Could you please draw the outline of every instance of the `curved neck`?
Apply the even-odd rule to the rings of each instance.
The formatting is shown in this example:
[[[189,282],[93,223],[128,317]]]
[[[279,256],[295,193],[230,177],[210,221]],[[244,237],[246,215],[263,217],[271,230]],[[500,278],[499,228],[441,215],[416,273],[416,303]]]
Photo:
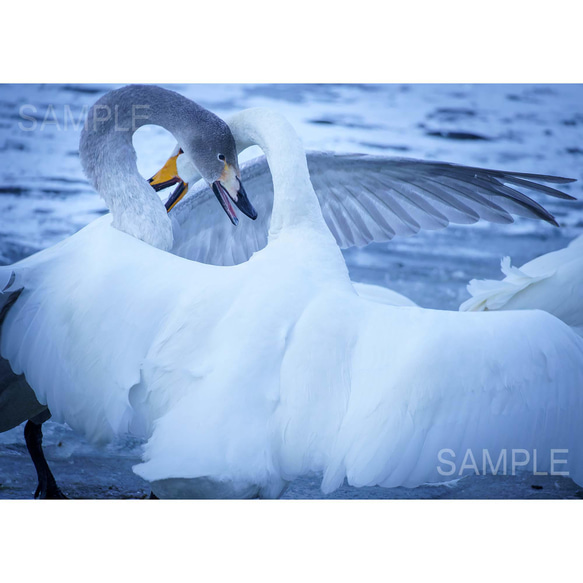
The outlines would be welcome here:
[[[311,229],[329,233],[323,218],[319,202],[311,183],[304,148],[299,138],[287,120],[280,115],[266,109],[258,108],[243,111],[230,119],[228,123],[235,138],[239,151],[253,145],[257,145],[264,151],[272,177],[274,189],[274,198],[269,235],[270,239],[278,236],[282,230],[303,225],[309,225]]]
[[[136,155],[132,140],[133,135],[141,126],[150,124],[159,125],[171,132],[180,144],[186,137],[185,131],[196,129],[196,121],[206,110],[188,99],[174,92],[153,86],[134,85],[110,92],[97,101],[90,110],[81,136],[79,151],[83,169],[95,188],[104,199],[112,215],[113,226],[154,246],[166,250],[171,248],[173,240],[171,222],[159,197],[139,173],[136,162]]]

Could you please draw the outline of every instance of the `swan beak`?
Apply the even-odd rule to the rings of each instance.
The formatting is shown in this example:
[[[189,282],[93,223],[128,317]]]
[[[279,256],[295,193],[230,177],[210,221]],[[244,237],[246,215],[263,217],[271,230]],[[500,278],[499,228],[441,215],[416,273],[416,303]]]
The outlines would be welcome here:
[[[239,178],[237,178],[238,184],[239,185],[238,196],[235,202],[236,205],[245,215],[253,220],[257,220],[258,214],[250,202],[248,198],[245,190]]]
[[[184,197],[188,190],[188,183],[186,183],[180,179],[178,185],[174,191],[170,196],[166,202],[165,205],[167,212],[170,212],[179,201]]]
[[[177,163],[178,157],[183,153],[183,149],[179,149],[177,154],[169,158],[162,168],[152,177],[148,181],[153,188],[157,192],[175,184],[179,184],[170,196],[165,204],[167,212],[170,212],[188,191],[188,184],[183,181],[178,174]]]
[[[245,190],[238,176],[238,172],[229,164],[225,164],[224,170],[220,178],[212,184],[213,191],[232,223],[236,226],[239,222],[231,203],[232,201],[240,211],[253,220],[257,218],[257,212],[251,204],[248,198]]]
[[[214,193],[222,207],[234,226],[238,225],[239,220],[231,204],[229,194],[220,181],[216,181],[211,185]]]
[[[181,149],[176,155],[169,158],[161,169],[152,177],[148,181],[153,188],[157,192],[175,184],[182,182],[178,174],[177,165],[177,158],[183,153]]]

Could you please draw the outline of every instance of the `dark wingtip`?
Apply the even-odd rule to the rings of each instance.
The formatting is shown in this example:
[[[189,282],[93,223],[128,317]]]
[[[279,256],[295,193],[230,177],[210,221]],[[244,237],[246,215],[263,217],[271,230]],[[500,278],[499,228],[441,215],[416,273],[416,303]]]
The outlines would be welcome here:
[[[565,201],[566,200],[578,200],[577,198],[571,195],[564,193],[563,193]]]
[[[562,184],[573,183],[578,181],[579,180],[575,178],[561,177],[551,177],[555,180],[543,180],[543,182],[553,182]],[[544,178],[548,178],[550,177],[546,177]]]

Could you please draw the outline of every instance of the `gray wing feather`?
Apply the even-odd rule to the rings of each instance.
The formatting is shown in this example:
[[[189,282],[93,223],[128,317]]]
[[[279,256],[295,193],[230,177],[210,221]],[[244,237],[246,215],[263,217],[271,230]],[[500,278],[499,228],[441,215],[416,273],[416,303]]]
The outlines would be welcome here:
[[[539,204],[516,188],[570,200],[574,198],[558,190],[540,183],[565,184],[575,180],[556,176],[519,173],[462,166],[448,163],[360,154],[337,154],[325,152],[307,152],[307,160],[313,186],[321,205],[324,218],[340,247],[361,246],[373,242],[387,241],[396,236],[411,236],[423,229],[433,230],[445,228],[449,223],[470,224],[482,219],[491,222],[504,224],[513,223],[513,215],[545,220],[556,225],[554,217]],[[201,181],[192,188],[186,198],[171,213],[175,229],[174,253],[193,260],[220,265],[232,265],[246,261],[254,253],[266,245],[273,201],[273,185],[265,157],[261,156],[241,165],[242,180],[258,215],[256,222],[241,216],[238,227],[233,227],[208,186]]]
[[[273,202],[273,184],[266,160],[263,156],[241,165],[242,181],[258,214],[258,218],[253,221],[241,215],[238,227],[233,226],[216,199],[208,184],[201,180],[191,187],[186,197],[169,213],[173,223],[174,239],[173,253],[191,260],[218,265],[234,265],[247,261],[252,254],[266,245]]]

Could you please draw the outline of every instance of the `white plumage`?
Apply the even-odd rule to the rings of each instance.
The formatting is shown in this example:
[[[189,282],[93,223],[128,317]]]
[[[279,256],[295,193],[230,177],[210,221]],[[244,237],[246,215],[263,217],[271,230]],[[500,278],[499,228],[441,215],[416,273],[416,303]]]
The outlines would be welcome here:
[[[570,243],[566,248],[539,256],[520,267],[512,267],[510,257],[505,257],[501,263],[501,269],[506,278],[502,280],[472,280],[467,287],[472,297],[459,306],[461,311],[540,309],[551,313],[573,328],[579,335],[583,336],[583,234]]]

